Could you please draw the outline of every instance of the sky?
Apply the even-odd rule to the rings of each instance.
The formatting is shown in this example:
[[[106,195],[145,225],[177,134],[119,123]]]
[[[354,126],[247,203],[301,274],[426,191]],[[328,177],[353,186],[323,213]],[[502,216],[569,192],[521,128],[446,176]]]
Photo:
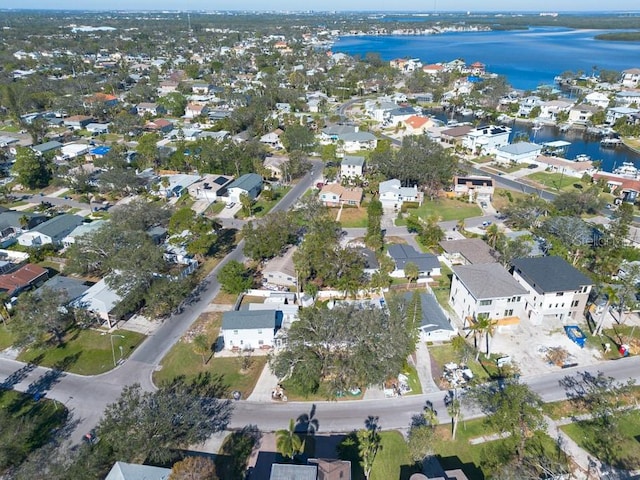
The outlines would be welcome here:
[[[345,11],[349,10],[386,11],[422,11],[426,12],[441,11],[523,11],[546,12],[577,11],[639,11],[640,7],[638,0],[615,0],[608,2],[596,0],[490,0],[483,2],[479,0],[404,0],[400,2],[385,0],[307,0],[303,2],[297,0],[131,0],[1,0],[0,8],[40,9],[115,10],[253,10],[285,11],[290,10]]]

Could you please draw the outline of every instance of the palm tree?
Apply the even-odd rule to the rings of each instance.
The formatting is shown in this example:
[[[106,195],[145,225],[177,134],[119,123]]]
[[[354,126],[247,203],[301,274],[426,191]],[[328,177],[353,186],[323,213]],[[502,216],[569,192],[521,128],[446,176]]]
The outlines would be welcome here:
[[[491,225],[486,228],[486,236],[488,244],[494,249],[495,249],[498,243],[501,236],[501,233],[496,223]]]
[[[407,289],[409,289],[409,287],[413,280],[417,280],[419,276],[419,269],[417,265],[415,263],[411,262],[407,262],[404,267],[404,270],[405,276],[408,280]]]
[[[479,361],[480,348],[477,342],[477,336],[485,335],[487,352],[485,357],[489,358],[490,354],[491,340],[495,332],[496,326],[496,321],[492,320],[485,314],[479,314],[475,321],[469,328],[474,334],[474,338],[476,341],[476,356],[475,360]]]
[[[366,480],[369,479],[370,473],[377,453],[381,447],[381,437],[379,431],[379,427],[375,426],[374,428],[364,429],[357,431],[359,456]]]
[[[295,431],[295,423],[293,417],[290,421],[288,429],[281,429],[276,432],[276,450],[284,457],[293,460],[293,458],[304,450],[305,443],[300,436]]]
[[[456,436],[457,429],[458,423],[462,415],[461,403],[457,396],[457,392],[454,392],[453,397],[449,404],[447,406],[447,413],[451,416],[452,420],[452,439],[455,440]]]

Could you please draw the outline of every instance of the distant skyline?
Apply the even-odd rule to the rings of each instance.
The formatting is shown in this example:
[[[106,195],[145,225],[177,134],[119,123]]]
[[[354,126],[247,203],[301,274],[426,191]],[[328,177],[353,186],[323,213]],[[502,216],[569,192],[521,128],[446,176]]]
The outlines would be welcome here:
[[[512,0],[495,0],[483,3],[476,0],[405,0],[399,4],[385,0],[352,0],[348,1],[332,0],[311,0],[303,3],[298,0],[282,0],[271,2],[260,0],[191,0],[187,1],[165,0],[111,0],[107,2],[78,0],[5,0],[0,7],[14,9],[124,10],[205,10],[209,11],[222,10],[303,11],[311,10],[320,11],[418,11],[426,12],[443,11],[468,11],[472,12],[501,11],[566,12],[585,11],[639,11],[638,0],[619,0],[609,3],[604,3],[599,0],[523,0],[516,2]]]

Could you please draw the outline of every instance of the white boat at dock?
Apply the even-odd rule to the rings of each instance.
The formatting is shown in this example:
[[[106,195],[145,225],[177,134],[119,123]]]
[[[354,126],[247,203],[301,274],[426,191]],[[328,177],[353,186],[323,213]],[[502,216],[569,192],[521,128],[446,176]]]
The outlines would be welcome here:
[[[623,162],[622,166],[614,169],[613,172],[615,174],[630,178],[637,178],[639,172],[637,167],[631,162]]]
[[[615,148],[623,145],[623,141],[621,139],[617,138],[605,138],[600,141],[600,143],[601,147],[606,148]]]

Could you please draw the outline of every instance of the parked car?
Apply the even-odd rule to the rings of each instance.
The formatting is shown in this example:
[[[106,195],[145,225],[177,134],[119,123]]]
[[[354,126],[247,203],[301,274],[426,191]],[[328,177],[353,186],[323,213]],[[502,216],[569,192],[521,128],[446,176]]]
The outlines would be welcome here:
[[[234,207],[236,205],[235,202],[229,202],[231,203],[227,203],[225,208],[230,209]]]

